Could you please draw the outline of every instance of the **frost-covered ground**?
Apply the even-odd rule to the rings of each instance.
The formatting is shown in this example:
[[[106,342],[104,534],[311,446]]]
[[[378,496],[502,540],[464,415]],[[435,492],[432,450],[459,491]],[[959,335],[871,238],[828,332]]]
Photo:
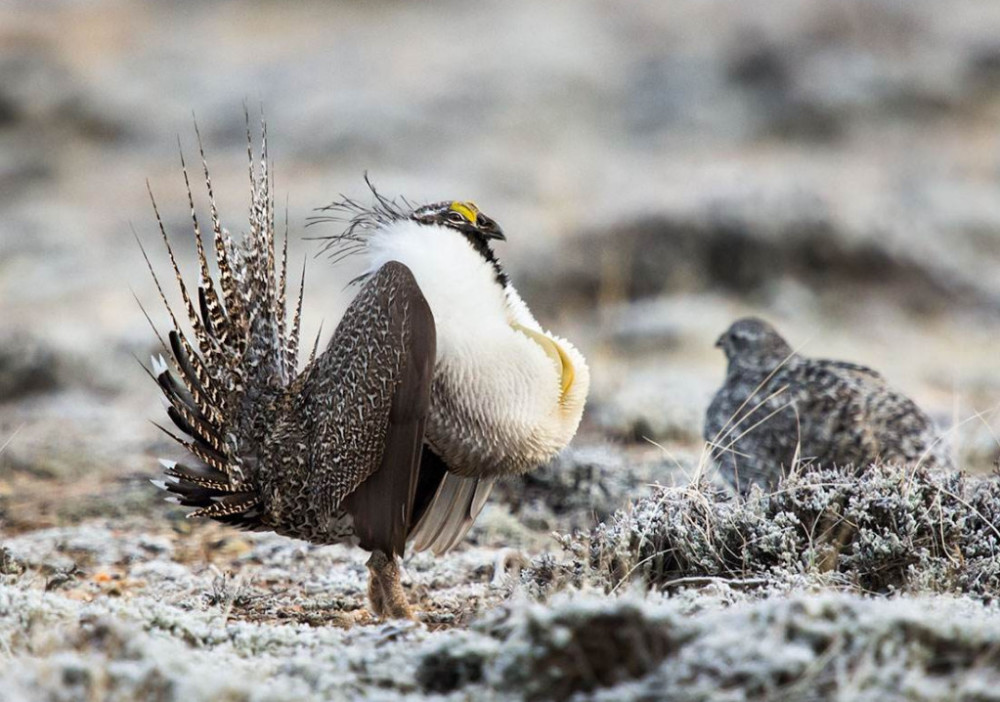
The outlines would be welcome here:
[[[993,481],[875,468],[857,480],[837,471],[799,476],[774,496],[752,495],[745,503],[710,485],[655,489],[592,529],[579,529],[547,543],[540,524],[582,522],[587,508],[568,503],[556,484],[545,499],[529,490],[501,494],[474,530],[471,543],[440,559],[423,553],[406,558],[404,583],[420,621],[376,623],[365,609],[365,553],[341,547],[317,547],[268,534],[244,534],[213,525],[193,525],[166,509],[114,519],[90,519],[68,526],[27,530],[7,537],[0,560],[0,668],[6,700],[131,699],[183,700],[396,699],[431,694],[461,699],[675,699],[688,700],[749,699],[1000,700],[1000,614],[996,602],[1000,570],[1000,487]],[[554,475],[575,475],[579,492],[626,503],[620,466],[595,469],[586,453]]]
[[[1000,696],[996,485],[1000,407],[1000,4],[894,0],[623,3],[607,1],[141,3],[134,0],[11,0],[0,7],[0,547],[0,700],[271,700],[449,695],[456,700],[584,695],[610,699],[991,699]],[[362,197],[365,169],[385,192],[419,200],[475,199],[508,233],[498,253],[538,318],[578,344],[591,364],[594,386],[581,434],[565,457],[519,482],[502,485],[465,545],[443,558],[408,556],[405,584],[422,617],[417,624],[374,624],[364,611],[364,554],[198,524],[162,502],[147,481],[176,449],[147,422],[163,414],[155,390],[136,362],[158,349],[131,291],[164,323],[131,229],[159,256],[144,184],[149,178],[188,271],[192,261],[174,136],[191,152],[193,110],[204,134],[224,219],[237,232],[246,209],[243,103],[267,113],[280,201],[287,198],[293,256],[307,258],[306,333],[334,326],[352,270],[314,258],[304,219],[339,193]],[[702,477],[701,417],[724,369],[713,340],[737,315],[764,314],[803,352],[874,365],[938,419],[968,478],[877,470],[863,479],[835,474],[795,483],[780,496],[736,504]]]

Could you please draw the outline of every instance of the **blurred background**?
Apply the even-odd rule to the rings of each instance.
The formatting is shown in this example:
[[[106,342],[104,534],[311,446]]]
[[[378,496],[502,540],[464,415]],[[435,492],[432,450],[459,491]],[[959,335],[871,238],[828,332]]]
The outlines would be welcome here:
[[[248,211],[244,111],[266,114],[280,207],[287,207],[293,261],[307,260],[306,333],[331,332],[344,305],[350,265],[332,266],[305,237],[333,230],[303,227],[312,210],[343,194],[366,199],[365,170],[383,192],[417,201],[472,199],[509,234],[497,251],[539,320],[578,343],[593,365],[593,397],[577,445],[611,447],[632,462],[659,466],[656,478],[688,472],[698,462],[702,415],[725,370],[713,342],[732,320],[747,313],[766,316],[805,354],[849,359],[879,369],[941,422],[963,468],[989,472],[998,454],[1000,381],[1000,3],[881,0],[743,3],[685,0],[663,3],[572,2],[182,2],[6,0],[0,7],[0,447],[0,519],[12,531],[152,505],[153,457],[175,453],[148,420],[162,417],[156,389],[136,362],[157,349],[133,292],[162,326],[167,321],[132,234],[133,229],[168,275],[144,183],[149,180],[187,268],[195,273],[177,140],[191,161],[196,153],[192,114],[201,127],[224,221],[238,233]]]

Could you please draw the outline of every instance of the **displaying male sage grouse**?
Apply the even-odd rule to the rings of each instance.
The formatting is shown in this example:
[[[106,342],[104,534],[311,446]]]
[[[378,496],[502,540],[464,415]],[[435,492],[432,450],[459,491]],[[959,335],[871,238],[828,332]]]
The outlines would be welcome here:
[[[794,468],[812,465],[865,468],[876,461],[943,468],[952,467],[947,448],[928,416],[908,398],[891,388],[877,371],[847,362],[806,358],[796,353],[772,326],[759,319],[747,318],[736,321],[716,342],[729,359],[725,382],[716,394],[706,414],[704,436],[724,479],[745,494],[754,483],[772,489],[782,476]]]
[[[298,361],[302,286],[292,316],[286,312],[287,237],[277,253],[265,137],[258,169],[251,154],[251,210],[248,233],[235,242],[221,223],[205,165],[218,284],[214,282],[188,183],[200,277],[195,292],[185,285],[158,212],[157,217],[193,333],[186,337],[174,312],[168,340],[173,372],[162,357],[154,359],[154,375],[168,402],[168,414],[183,436],[174,436],[192,454],[182,462],[164,461],[166,480],[158,483],[180,504],[198,508],[190,513],[246,529],[267,530],[319,544],[354,543],[371,552],[368,595],[373,612],[379,617],[411,617],[396,564],[408,541],[439,554],[459,544],[482,508],[496,479],[523,473],[549,460],[571,440],[580,421],[590,379],[585,360],[572,344],[542,329],[509,281],[489,243],[505,238],[499,226],[471,203],[450,201],[418,207],[374,194],[371,208],[346,199],[323,209],[332,216],[319,219],[346,222],[346,230],[327,241],[335,255],[362,257],[365,273],[354,282],[360,287],[325,351],[313,354],[300,371]]]

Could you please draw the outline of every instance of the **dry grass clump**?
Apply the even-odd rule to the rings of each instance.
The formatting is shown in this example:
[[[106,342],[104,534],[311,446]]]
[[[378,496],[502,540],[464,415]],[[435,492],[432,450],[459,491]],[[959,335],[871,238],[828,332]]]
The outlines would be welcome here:
[[[837,469],[818,470],[789,477],[775,493],[754,492],[745,500],[734,497],[707,483],[662,490],[657,496],[639,501],[592,530],[561,538],[571,557],[569,564],[542,560],[526,573],[529,581],[549,587],[560,580],[596,582],[611,590],[635,578],[659,590],[718,578],[738,586],[782,587],[809,578],[866,592],[918,591],[967,593],[991,601],[1000,585],[1000,483],[953,474],[933,474],[923,469],[905,470],[891,466],[873,466],[861,475]]]

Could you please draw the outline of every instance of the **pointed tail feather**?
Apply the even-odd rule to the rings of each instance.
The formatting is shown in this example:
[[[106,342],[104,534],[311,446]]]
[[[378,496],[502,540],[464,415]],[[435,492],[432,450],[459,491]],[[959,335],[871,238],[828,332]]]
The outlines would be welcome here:
[[[214,278],[198,217],[186,163],[181,154],[181,168],[186,189],[198,265],[196,297],[186,283],[151,189],[150,195],[155,217],[179,291],[192,337],[188,338],[167,298],[146,251],[142,252],[172,323],[165,348],[170,364],[161,356],[153,359],[151,372],[167,402],[167,413],[178,433],[159,427],[192,454],[185,462],[164,462],[164,480],[155,482],[179,504],[197,508],[188,516],[204,516],[245,528],[264,528],[266,521],[253,469],[267,428],[274,422],[275,402],[296,379],[304,271],[293,319],[288,319],[286,288],[288,274],[287,225],[279,259],[275,239],[273,180],[267,154],[266,126],[262,124],[260,162],[255,166],[248,119],[248,152],[250,159],[250,214],[247,235],[235,242],[221,223],[200,132],[198,142],[210,207],[212,236],[218,280]]]

